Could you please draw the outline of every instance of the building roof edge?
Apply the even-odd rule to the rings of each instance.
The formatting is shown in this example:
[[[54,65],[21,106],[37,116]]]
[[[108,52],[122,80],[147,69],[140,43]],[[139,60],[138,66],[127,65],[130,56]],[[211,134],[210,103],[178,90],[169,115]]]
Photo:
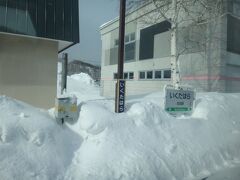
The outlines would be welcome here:
[[[115,17],[115,18],[104,23],[100,26],[100,31],[106,27],[118,21],[119,20],[119,16]],[[128,16],[142,8],[152,3],[150,0],[147,1],[138,7],[133,10],[128,12],[126,15],[127,16]]]

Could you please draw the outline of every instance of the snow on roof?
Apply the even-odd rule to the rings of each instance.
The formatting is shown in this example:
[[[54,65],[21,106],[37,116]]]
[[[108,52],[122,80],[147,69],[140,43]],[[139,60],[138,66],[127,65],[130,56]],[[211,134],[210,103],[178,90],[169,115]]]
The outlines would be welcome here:
[[[108,26],[113,23],[119,20],[119,16],[101,25],[100,28],[101,29],[106,28],[104,27]]]

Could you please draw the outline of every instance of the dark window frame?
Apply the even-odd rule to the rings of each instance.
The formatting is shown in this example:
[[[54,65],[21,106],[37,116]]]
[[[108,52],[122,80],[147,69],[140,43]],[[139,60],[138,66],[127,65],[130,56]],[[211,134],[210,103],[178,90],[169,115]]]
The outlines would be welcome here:
[[[150,71],[146,71],[146,79],[153,79],[153,71],[152,70]]]
[[[127,80],[128,78],[129,77],[127,72],[124,72],[124,79]]]
[[[130,72],[124,72],[124,79],[127,80],[133,80],[134,78],[134,72],[132,71],[128,71]],[[113,73],[113,80],[117,80],[117,73]],[[131,73],[133,76],[130,76]],[[132,78],[131,79],[131,77],[132,77]]]
[[[158,34],[169,31],[171,28],[171,23],[170,23],[167,21],[163,21],[159,23],[158,23],[142,29],[140,31],[140,37],[139,54],[139,60],[144,60],[153,59],[154,55],[154,37],[157,33]]]
[[[129,72],[129,80],[133,80],[134,78],[134,72]],[[131,75],[130,76],[130,74],[131,74]]]
[[[113,79],[116,80],[117,80],[118,76],[118,74],[117,73],[113,73]]]
[[[154,79],[158,79],[156,80],[161,79],[163,78],[163,70],[155,70],[154,73]],[[160,72],[160,77],[156,77],[156,72]]]
[[[156,70],[147,70],[139,71],[139,72],[138,76],[139,74],[138,80],[158,80],[162,81],[171,80],[172,76],[172,74],[171,69],[158,69]],[[155,72],[160,72],[161,74],[161,78],[156,78],[155,74],[157,73]],[[166,77],[166,73],[165,75],[164,72],[168,72],[169,73],[170,71],[170,76]],[[144,73],[144,78],[142,77],[141,79],[141,73]],[[148,77],[148,73],[151,73],[150,77],[149,75]]]
[[[228,14],[227,17],[227,51],[238,54],[240,54],[240,34],[239,36],[240,28],[240,20],[238,18],[231,16],[233,15]],[[238,36],[238,37],[235,36],[239,35]]]
[[[145,80],[146,78],[146,71],[139,71],[139,80]],[[144,78],[141,77],[141,73],[142,75],[144,72]]]
[[[172,76],[172,73],[170,69],[165,69],[165,70],[163,70],[163,79],[171,79]],[[170,76],[168,76],[169,74],[165,74],[170,72]],[[167,77],[166,77],[167,76]]]
[[[124,52],[125,50],[124,57],[124,61],[127,62],[131,62],[135,60],[136,58],[136,34],[135,32],[131,32],[133,33],[126,34],[124,40]],[[119,39],[117,38],[118,39],[114,39],[114,48],[118,47],[119,45]],[[128,48],[132,49],[128,51],[127,48]]]

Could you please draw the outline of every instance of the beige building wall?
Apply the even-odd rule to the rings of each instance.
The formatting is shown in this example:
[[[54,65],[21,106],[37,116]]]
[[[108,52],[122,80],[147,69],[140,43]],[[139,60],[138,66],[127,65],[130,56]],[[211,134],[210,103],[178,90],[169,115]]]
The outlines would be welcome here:
[[[4,95],[9,96],[28,103],[35,106],[42,108],[49,108],[54,106],[54,100],[56,96],[57,74],[57,67],[58,43],[55,41],[26,37],[0,33],[0,95]]]
[[[126,80],[126,94],[129,95],[143,94],[146,93],[158,91],[162,91],[165,84],[171,84],[171,80],[164,79],[160,80],[154,80],[156,79],[148,80],[140,80],[139,77],[139,72],[141,71],[154,70],[165,69],[169,69],[170,65],[170,57],[166,57],[164,58],[160,58],[149,60],[132,62],[124,64],[124,72],[134,72],[134,79],[132,80]],[[102,82],[102,95],[106,96],[107,97],[113,97],[115,94],[115,86],[116,80],[113,79],[113,74],[117,72],[117,65],[111,65],[109,66],[102,66],[101,76]]]

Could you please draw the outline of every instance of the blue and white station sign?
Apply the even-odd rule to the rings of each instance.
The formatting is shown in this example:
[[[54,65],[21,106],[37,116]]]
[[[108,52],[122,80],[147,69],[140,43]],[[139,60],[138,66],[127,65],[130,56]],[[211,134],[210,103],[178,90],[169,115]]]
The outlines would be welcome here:
[[[116,112],[120,113],[124,112],[125,108],[125,80],[118,80],[117,85],[117,89],[116,87],[117,93],[117,103]]]
[[[165,106],[165,110],[169,113],[173,115],[187,115],[192,113],[194,107],[194,103],[196,94],[194,89],[190,87],[185,87],[183,86],[177,89],[170,85],[166,85],[164,89],[165,93],[165,100],[164,104]]]

